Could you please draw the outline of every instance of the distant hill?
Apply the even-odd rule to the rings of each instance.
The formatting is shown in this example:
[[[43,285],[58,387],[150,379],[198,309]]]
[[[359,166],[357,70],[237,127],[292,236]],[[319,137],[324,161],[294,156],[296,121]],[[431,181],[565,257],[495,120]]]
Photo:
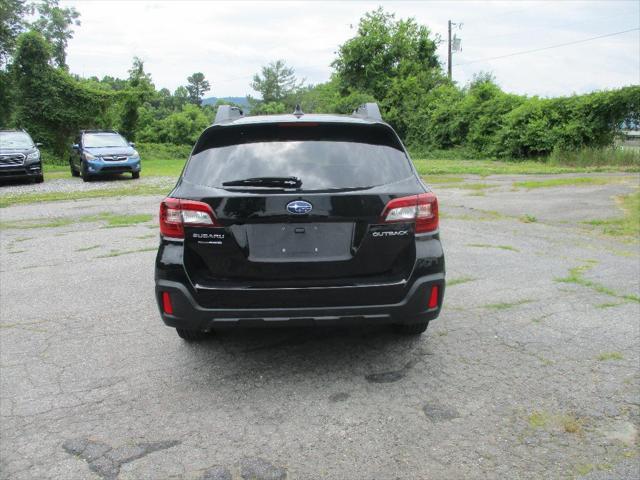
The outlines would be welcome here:
[[[222,100],[231,102],[240,105],[244,107],[248,107],[249,105],[246,97],[220,97],[222,98],[214,97],[210,97],[202,99],[202,105],[214,105],[218,100]]]

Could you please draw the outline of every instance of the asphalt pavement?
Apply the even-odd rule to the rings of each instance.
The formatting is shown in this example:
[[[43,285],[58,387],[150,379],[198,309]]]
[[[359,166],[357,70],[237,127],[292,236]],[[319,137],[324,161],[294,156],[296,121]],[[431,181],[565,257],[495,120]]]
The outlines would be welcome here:
[[[640,255],[638,244],[603,235],[598,228],[581,222],[622,216],[614,197],[638,190],[638,175],[627,175],[609,184],[530,189],[512,187],[521,177],[467,178],[492,185],[484,190],[434,185],[440,199],[442,240],[446,251],[448,285],[442,314],[420,338],[402,337],[385,328],[242,330],[223,332],[203,343],[187,344],[160,321],[153,294],[153,267],[158,236],[156,215],[160,196],[137,196],[17,205],[0,209],[0,220],[8,226],[0,234],[0,479],[402,479],[551,478],[634,479],[640,476],[638,433],[640,426]],[[84,215],[153,213],[154,221],[108,229],[104,222],[80,220]],[[55,227],[37,226],[59,217],[77,219]],[[16,228],[16,223],[27,220],[31,228]]]

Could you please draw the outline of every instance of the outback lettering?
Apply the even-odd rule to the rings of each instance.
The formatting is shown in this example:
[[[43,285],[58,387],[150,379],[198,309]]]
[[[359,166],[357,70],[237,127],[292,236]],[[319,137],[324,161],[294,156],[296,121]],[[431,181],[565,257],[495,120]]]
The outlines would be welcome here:
[[[385,231],[379,232],[377,231],[372,234],[373,237],[384,237],[401,236],[405,236],[409,233],[406,229],[402,231]]]

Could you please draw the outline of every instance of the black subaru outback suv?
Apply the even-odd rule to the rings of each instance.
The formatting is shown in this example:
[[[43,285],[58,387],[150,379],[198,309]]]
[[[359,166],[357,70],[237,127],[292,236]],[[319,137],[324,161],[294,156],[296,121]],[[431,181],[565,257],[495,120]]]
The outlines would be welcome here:
[[[439,314],[444,294],[445,262],[438,229],[438,203],[435,195],[423,184],[397,134],[382,119],[376,104],[365,104],[350,116],[302,114],[244,117],[236,107],[220,106],[214,124],[202,133],[174,189],[160,205],[161,240],[156,260],[156,298],[163,321],[186,340],[197,340],[218,327],[241,325],[333,325],[389,323],[405,334],[421,334]]]

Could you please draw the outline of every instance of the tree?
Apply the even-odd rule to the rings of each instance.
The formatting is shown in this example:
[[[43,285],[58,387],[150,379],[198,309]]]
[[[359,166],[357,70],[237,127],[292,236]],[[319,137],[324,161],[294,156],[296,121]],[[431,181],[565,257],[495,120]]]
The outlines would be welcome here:
[[[138,57],[134,55],[132,67],[128,70],[129,76],[129,86],[134,88],[141,87],[148,89],[150,87],[152,87],[151,75],[144,71],[144,61]]]
[[[191,102],[197,105],[201,104],[203,94],[210,90],[210,83],[205,79],[204,74],[200,72],[196,72],[187,78],[188,84],[186,88],[189,94],[189,98]]]
[[[304,80],[298,82],[295,76],[295,72],[293,68],[287,66],[283,60],[278,60],[262,67],[261,74],[255,74],[251,86],[256,91],[261,93],[263,103],[282,102],[287,97],[295,93],[302,87]]]
[[[151,79],[151,76],[144,71],[144,62],[138,57],[134,57],[132,67],[129,71],[129,75],[128,86],[122,93],[124,99],[120,129],[122,134],[131,140],[135,139],[138,120],[138,109],[156,92]]]
[[[172,113],[166,117],[149,123],[146,127],[140,130],[139,135],[140,141],[159,143],[186,144],[193,145],[204,129],[211,125],[212,119],[207,116],[208,111],[191,104],[187,104],[182,111]]]
[[[125,79],[115,78],[111,76],[104,76],[100,82],[106,84],[112,89],[116,91],[120,91],[127,88],[127,80]]]
[[[348,40],[339,48],[338,58],[331,64],[336,70],[343,92],[353,89],[372,94],[380,101],[386,97],[396,78],[406,79],[413,76],[418,77],[418,81],[425,90],[432,88],[443,81],[444,77],[436,52],[440,40],[438,36],[431,38],[431,33],[426,26],[418,25],[412,17],[406,20],[395,20],[395,15],[387,13],[381,8],[368,13],[360,20],[356,36]]]
[[[80,26],[79,13],[74,7],[63,8],[59,6],[59,0],[43,0],[35,6],[40,17],[33,24],[33,28],[41,32],[44,37],[52,46],[52,58],[56,65],[62,68],[66,68],[66,48],[69,40],[73,37],[72,25]]]
[[[36,138],[44,140],[55,153],[62,156],[68,151],[68,143],[71,135],[81,128],[90,128],[96,126],[97,119],[103,115],[110,102],[112,93],[91,89],[75,79],[63,69],[55,68],[50,65],[51,55],[51,46],[39,32],[31,31],[20,35],[17,40],[17,46],[11,72],[15,76],[16,110],[16,125],[30,129],[30,133]]]
[[[368,102],[375,102],[375,99],[369,94],[360,92],[353,90],[346,94],[341,93],[337,77],[334,75],[330,81],[313,86],[307,86],[299,91],[298,96],[301,105],[304,111],[319,113],[328,113],[349,114],[353,112],[358,106]]]
[[[26,23],[23,18],[31,11],[31,6],[27,4],[25,0],[2,0],[0,3],[0,67],[9,63],[9,60],[15,49],[17,36],[24,30]]]
[[[180,110],[188,103],[189,99],[189,93],[186,87],[180,86],[176,88],[173,94],[173,108],[176,110]]]

